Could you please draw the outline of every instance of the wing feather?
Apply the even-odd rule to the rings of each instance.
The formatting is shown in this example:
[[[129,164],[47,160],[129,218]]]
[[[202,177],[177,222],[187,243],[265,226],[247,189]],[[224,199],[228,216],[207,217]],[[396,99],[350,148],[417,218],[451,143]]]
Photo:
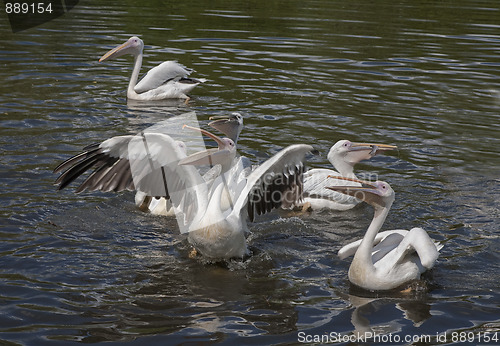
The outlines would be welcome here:
[[[384,231],[377,233],[377,234],[374,240],[374,246],[372,254],[378,251],[378,244],[383,241],[389,236],[393,234],[398,234],[404,237],[408,232],[407,230],[392,230],[388,231]],[[362,239],[358,240],[350,243],[344,246],[339,250],[338,255],[339,259],[344,259],[355,254],[361,243]],[[396,243],[393,247],[394,248],[400,243]]]
[[[138,94],[146,92],[157,88],[171,80],[179,80],[188,76],[192,71],[180,64],[175,61],[166,61],[148,71],[144,77],[137,83],[134,89]]]
[[[285,202],[289,199],[296,201],[300,199],[302,194],[304,165],[303,163],[306,153],[311,152],[316,152],[312,146],[304,144],[298,144],[289,146],[282,150],[259,166],[248,175],[247,182],[235,204],[234,208],[236,212],[240,212],[246,205],[249,218],[252,222],[256,215],[263,214],[281,206]]]
[[[95,170],[90,176],[86,178],[80,186],[76,190],[76,192],[100,190],[107,191],[122,191],[115,188],[122,185],[119,184],[114,187],[110,184],[106,184],[116,173],[115,165],[121,161],[127,161],[126,149],[133,136],[121,136],[114,137],[105,141],[100,144],[95,144],[85,147],[82,153],[76,155],[68,159],[56,167],[53,172],[57,173],[62,172],[55,182],[60,190],[66,187],[89,169],[94,168]],[[127,162],[119,164],[118,168],[127,169]],[[126,188],[130,188],[130,184],[126,184]],[[107,190],[103,188],[104,186],[112,190]]]
[[[332,201],[344,204],[356,204],[360,202],[356,198],[333,190],[327,189],[327,187],[337,185],[348,185],[357,186],[359,184],[343,180],[329,179],[328,176],[340,176],[340,174],[332,169],[312,169],[304,173],[304,197],[318,198]]]
[[[195,167],[179,165],[179,161],[186,156],[179,143],[166,134],[147,132],[142,132],[138,135],[114,137],[107,140],[98,145],[88,146],[86,150],[65,161],[56,167],[55,172],[62,172],[55,182],[59,185],[58,189],[63,189],[87,171],[95,169],[75,191],[80,192],[86,190],[114,191],[118,192],[126,189],[144,192],[146,196],[170,198],[174,206],[179,208],[182,215],[178,217],[181,232],[186,232],[191,222],[206,210],[208,193],[206,183]]]
[[[94,144],[88,146],[83,149],[82,153],[81,153],[70,158],[64,161],[55,168],[53,172],[55,173],[59,173],[66,170],[77,162],[78,162],[98,149],[99,144]]]
[[[109,167],[113,165],[118,159],[113,157],[108,156],[97,150],[96,152],[85,155],[84,159],[75,163],[74,165],[70,167],[57,179],[55,183],[59,185],[58,189],[60,190],[64,188],[70,184],[86,171],[94,166],[101,167]],[[93,181],[85,181],[86,182],[89,190],[94,190],[93,185]]]

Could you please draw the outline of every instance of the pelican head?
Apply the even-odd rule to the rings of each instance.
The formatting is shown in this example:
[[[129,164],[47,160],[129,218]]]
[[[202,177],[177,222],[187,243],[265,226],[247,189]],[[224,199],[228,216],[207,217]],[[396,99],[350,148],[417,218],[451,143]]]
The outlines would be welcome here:
[[[204,135],[209,137],[218,143],[218,149],[210,149],[201,151],[190,155],[179,162],[180,165],[214,165],[219,164],[223,166],[223,171],[229,168],[236,154],[236,146],[233,140],[229,138],[221,138],[208,131],[199,128],[183,125],[183,129],[188,129],[201,132]]]
[[[348,140],[340,140],[331,147],[327,157],[332,164],[340,170],[343,165],[347,164],[352,167],[361,161],[369,159],[378,154],[385,151],[396,149],[397,146],[383,144],[369,143],[362,143],[352,142]],[[339,172],[344,176],[343,172]]]
[[[139,37],[134,36],[129,38],[126,42],[116,47],[109,51],[98,60],[101,62],[124,55],[129,54],[136,56],[142,53],[144,45],[143,41]]]
[[[215,116],[208,118],[212,120],[208,125],[223,133],[234,142],[236,143],[241,132],[243,127],[243,118],[240,113],[234,112],[229,115],[225,116]]]
[[[337,186],[325,187],[328,189],[346,194],[357,198],[371,205],[376,209],[383,208],[390,208],[395,198],[395,192],[388,183],[381,181],[369,182],[346,177],[328,176],[330,178],[353,182],[359,184],[359,186]]]

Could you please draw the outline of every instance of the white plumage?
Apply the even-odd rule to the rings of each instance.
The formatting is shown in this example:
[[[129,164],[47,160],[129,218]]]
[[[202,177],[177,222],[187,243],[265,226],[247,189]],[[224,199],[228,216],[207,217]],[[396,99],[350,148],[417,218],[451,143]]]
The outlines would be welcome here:
[[[194,89],[197,85],[206,81],[205,79],[195,79],[187,77],[193,72],[175,61],[166,61],[148,71],[144,77],[138,82],[138,77],[142,64],[144,43],[140,38],[133,36],[123,44],[111,50],[100,58],[100,62],[127,54],[134,55],[134,66],[127,90],[127,98],[133,100],[152,100],[175,99],[189,99],[188,93]]]
[[[167,134],[151,131],[144,131],[134,136],[113,137],[101,143],[87,147],[83,152],[61,163],[54,172],[63,172],[56,181],[60,189],[64,188],[87,170],[94,168],[94,172],[89,175],[77,189],[78,192],[86,190],[120,191],[126,189],[139,191],[146,196],[169,198],[176,211],[177,219],[181,233],[188,233],[188,240],[201,254],[212,259],[240,258],[248,254],[245,236],[247,229],[247,219],[253,221],[256,216],[280,207],[283,202],[284,191],[302,191],[303,161],[306,153],[314,150],[310,145],[302,144],[292,145],[282,150],[251,172],[244,167],[243,161],[233,155],[234,142],[228,138],[222,139],[206,131],[180,128],[175,132],[201,132],[215,140],[219,146],[218,151],[206,150],[202,152],[208,158],[212,155],[225,151],[228,162],[224,162],[221,156],[217,158],[222,170],[206,181],[195,166],[202,162],[202,155],[195,153],[196,160],[191,160],[193,154],[186,156],[186,152],[176,139]],[[300,193],[293,193],[286,196],[294,201],[300,198]],[[188,148],[190,143],[184,142]],[[171,125],[165,127],[172,129]]]
[[[329,151],[327,157],[330,162],[337,171],[330,169],[318,168],[308,170],[304,175],[304,197],[298,206],[308,205],[314,210],[324,209],[341,210],[347,210],[352,208],[358,204],[359,200],[353,197],[327,189],[325,187],[337,184],[336,179],[327,179],[328,176],[334,176],[354,178],[356,177],[353,172],[355,164],[363,160],[367,160],[378,154],[387,150],[395,149],[396,147],[391,145],[370,143],[358,143],[347,140],[340,140],[333,145]],[[357,185],[356,183],[343,181],[341,184]]]
[[[395,198],[394,190],[386,182],[378,181],[371,183],[355,179],[344,178],[339,180],[349,180],[360,185],[358,186],[336,186],[327,188],[329,189],[354,196],[368,203],[374,207],[374,217],[362,239],[346,245],[338,251],[339,258],[345,258],[354,254],[354,258],[350,266],[348,276],[352,283],[362,288],[373,291],[395,289],[414,280],[419,279],[421,274],[427,270],[432,268],[439,255],[442,245],[434,242],[422,228],[413,228],[409,230],[394,230],[378,233],[384,222]]]

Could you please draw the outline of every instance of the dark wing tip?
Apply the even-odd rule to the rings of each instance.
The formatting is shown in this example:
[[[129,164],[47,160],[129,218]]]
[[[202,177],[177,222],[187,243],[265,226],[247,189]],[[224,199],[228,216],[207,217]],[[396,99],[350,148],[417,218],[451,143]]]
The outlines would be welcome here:
[[[303,163],[291,166],[286,166],[281,173],[267,175],[253,188],[249,196],[247,208],[249,220],[253,221],[256,215],[261,215],[269,212],[282,206],[288,206],[298,201],[302,198],[303,188],[303,174],[305,170]]]
[[[95,170],[80,184],[75,191],[77,193],[87,190],[117,191],[118,192],[133,186],[131,179],[130,168],[127,160],[111,156],[96,144],[94,144],[84,148],[82,152],[64,161],[54,169],[54,173],[62,173],[55,181],[58,190],[62,190],[91,168]]]

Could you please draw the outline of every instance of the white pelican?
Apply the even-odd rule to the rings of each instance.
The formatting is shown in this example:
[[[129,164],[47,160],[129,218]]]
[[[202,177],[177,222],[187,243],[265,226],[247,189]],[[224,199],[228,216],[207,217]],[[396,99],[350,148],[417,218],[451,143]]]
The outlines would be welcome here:
[[[243,118],[240,113],[234,112],[229,115],[215,116],[208,118],[212,120],[208,125],[223,133],[236,144],[243,127]],[[141,191],[137,191],[135,199],[137,206],[142,210],[155,215],[174,216],[175,212],[171,202],[162,197],[156,198],[147,195]],[[241,156],[236,160],[240,160],[233,163],[233,169],[246,172],[240,174],[248,174],[251,166],[250,161],[245,156]],[[221,173],[222,168],[220,165],[216,165],[203,175],[204,180],[208,183],[213,182],[216,177]],[[223,202],[221,202],[221,206],[228,206],[229,201],[228,198],[232,198],[223,193]],[[179,142],[180,145],[185,145],[183,142]],[[219,148],[221,148],[221,146],[218,142]]]
[[[109,51],[98,60],[100,62],[127,54],[134,55],[134,66],[127,91],[127,98],[133,100],[145,100],[182,99],[189,100],[188,93],[199,84],[205,82],[205,79],[195,79],[187,77],[193,71],[186,68],[175,61],[166,61],[148,71],[146,75],[138,82],[138,78],[142,63],[144,43],[140,38],[133,36],[123,44]]]
[[[348,275],[350,282],[364,289],[373,291],[394,289],[420,278],[421,273],[432,268],[438,257],[442,245],[434,242],[422,228],[414,228],[409,231],[405,230],[394,230],[378,233],[388,214],[395,197],[395,193],[388,183],[381,181],[371,183],[355,179],[334,177],[339,180],[345,180],[354,182],[362,186],[339,186],[327,187],[329,189],[353,196],[366,202],[374,207],[374,216],[362,240],[351,243],[340,249],[338,255],[342,259],[354,254],[354,258],[350,266]]]
[[[304,175],[304,197],[302,201],[298,206],[306,206],[316,210],[322,209],[345,210],[351,209],[359,203],[358,199],[336,192],[324,188],[336,182],[326,178],[330,175],[353,178],[356,178],[353,172],[354,166],[360,161],[369,159],[378,154],[387,150],[392,150],[398,147],[392,145],[369,143],[357,143],[346,140],[340,140],[333,145],[328,153],[327,158],[338,172],[334,170],[318,168],[308,170]]]
[[[120,191],[125,189],[142,191],[148,196],[164,197],[170,200],[178,211],[176,215],[181,233],[188,233],[188,240],[199,253],[212,260],[235,258],[243,258],[248,252],[245,236],[247,228],[247,218],[252,222],[256,216],[280,207],[285,198],[299,199],[301,194],[290,194],[286,197],[284,191],[301,191],[302,187],[303,161],[306,153],[315,151],[312,146],[304,144],[292,145],[282,150],[262,164],[248,175],[242,178],[239,170],[229,169],[220,173],[210,185],[203,178],[200,173],[193,165],[201,162],[203,155],[199,154],[187,156],[172,137],[163,133],[142,132],[138,135],[113,137],[101,143],[87,147],[83,152],[61,163],[53,172],[63,172],[56,181],[60,189],[64,188],[87,170],[95,168],[94,172],[89,175],[75,191],[79,192],[85,190]],[[234,191],[230,209],[221,207],[221,195],[225,188]],[[204,151],[206,158],[215,159],[224,167],[224,156],[215,151]],[[228,146],[221,148],[229,162],[232,154],[230,139],[222,140]],[[210,134],[215,140],[216,135]]]

